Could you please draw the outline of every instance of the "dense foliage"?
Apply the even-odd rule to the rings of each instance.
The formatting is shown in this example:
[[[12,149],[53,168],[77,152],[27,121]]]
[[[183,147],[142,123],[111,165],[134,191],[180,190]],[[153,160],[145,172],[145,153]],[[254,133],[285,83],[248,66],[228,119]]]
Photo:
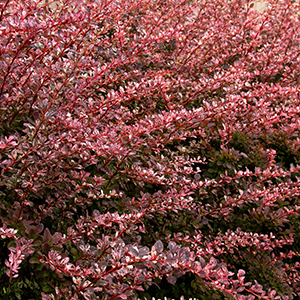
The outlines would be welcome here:
[[[195,0],[63,0],[58,2],[34,0],[3,0],[0,4],[0,233],[0,291],[1,299],[131,299],[169,296],[178,299],[181,295],[203,299],[292,299],[300,294],[299,254],[300,166],[300,99],[299,94],[300,66],[300,38],[299,3],[289,1],[270,1],[264,12],[256,12],[249,0]]]

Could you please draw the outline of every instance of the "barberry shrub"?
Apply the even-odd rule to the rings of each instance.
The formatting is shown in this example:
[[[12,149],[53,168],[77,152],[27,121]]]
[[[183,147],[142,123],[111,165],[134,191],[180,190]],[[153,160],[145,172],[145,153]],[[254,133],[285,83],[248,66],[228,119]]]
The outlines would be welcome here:
[[[0,199],[1,299],[149,299],[153,296],[185,297],[192,296],[201,299],[292,299],[299,296],[300,206],[300,123],[299,118],[300,38],[299,3],[291,1],[270,1],[263,12],[256,12],[249,0],[194,0],[47,0],[7,0],[0,3]]]

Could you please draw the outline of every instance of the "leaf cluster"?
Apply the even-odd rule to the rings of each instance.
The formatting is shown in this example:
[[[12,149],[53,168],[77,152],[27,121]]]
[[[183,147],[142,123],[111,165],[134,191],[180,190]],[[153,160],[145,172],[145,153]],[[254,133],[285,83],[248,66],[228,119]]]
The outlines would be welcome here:
[[[0,296],[4,299],[40,299],[45,300],[68,299],[133,299],[169,296],[178,299],[182,295],[204,299],[292,299],[299,296],[299,225],[300,165],[299,81],[300,7],[298,2],[272,0],[263,12],[257,12],[249,1],[194,1],[178,0],[156,1],[141,0],[137,1],[44,0],[22,1],[9,0],[0,5],[0,257]]]

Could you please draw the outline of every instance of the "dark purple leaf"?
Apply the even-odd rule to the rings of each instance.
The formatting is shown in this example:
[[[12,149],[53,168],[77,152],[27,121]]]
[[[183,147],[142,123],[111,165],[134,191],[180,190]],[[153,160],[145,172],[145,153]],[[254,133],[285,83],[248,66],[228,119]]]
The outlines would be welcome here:
[[[204,268],[206,264],[206,260],[205,262],[204,258],[200,257],[199,260],[202,268]]]
[[[206,278],[206,272],[202,271],[199,271],[198,274],[200,278]]]
[[[168,275],[167,277],[167,281],[173,285],[175,285],[176,284],[177,278],[171,275]]]
[[[138,256],[139,254],[139,252],[137,251],[138,250],[132,247],[130,247],[129,250],[129,252],[135,256]]]
[[[146,269],[147,267],[147,265],[145,263],[141,262],[137,263],[136,262],[135,267],[138,269]]]
[[[35,228],[35,233],[38,234],[42,232],[44,228],[44,225],[41,223],[39,223]]]
[[[50,245],[46,242],[47,243],[43,243],[42,248],[44,253],[48,253],[48,252],[50,249]]]
[[[164,247],[162,242],[160,240],[158,241],[154,244],[155,251],[158,251],[156,252],[161,253],[162,252]]]
[[[173,254],[176,250],[176,243],[174,242],[169,242],[168,247]]]
[[[43,238],[44,242],[46,242],[52,237],[50,232],[48,228],[47,227],[44,231]]]
[[[25,220],[23,220],[23,224],[25,228],[25,231],[28,235],[31,229],[31,225],[30,225],[32,222]]]
[[[148,247],[141,247],[143,248],[139,249],[139,256],[141,256],[141,257],[149,254],[150,251]]]
[[[237,278],[238,276],[238,278],[245,275],[245,271],[241,269],[239,270],[238,271]]]

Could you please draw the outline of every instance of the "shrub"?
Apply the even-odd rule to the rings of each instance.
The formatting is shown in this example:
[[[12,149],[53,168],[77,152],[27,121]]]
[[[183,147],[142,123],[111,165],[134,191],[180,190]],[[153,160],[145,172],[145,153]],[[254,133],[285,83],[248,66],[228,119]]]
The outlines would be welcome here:
[[[299,221],[300,169],[299,104],[300,53],[299,4],[291,1],[271,1],[263,13],[256,12],[250,1],[122,0],[7,1],[0,3],[0,171],[1,253],[0,294],[3,299],[133,299],[156,296],[209,298],[220,299],[291,299],[299,294]],[[154,289],[160,285],[165,294]]]

